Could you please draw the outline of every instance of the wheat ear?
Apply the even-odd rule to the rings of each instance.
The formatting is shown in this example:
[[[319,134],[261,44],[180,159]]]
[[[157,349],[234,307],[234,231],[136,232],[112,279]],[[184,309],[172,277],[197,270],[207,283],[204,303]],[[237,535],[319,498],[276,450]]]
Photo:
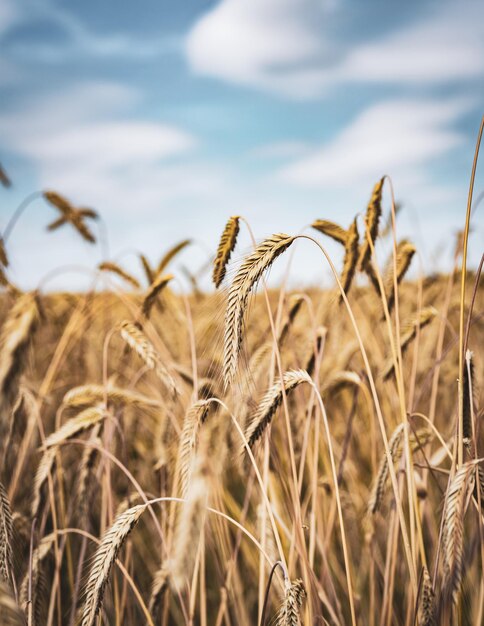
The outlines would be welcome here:
[[[306,593],[303,582],[300,578],[292,582],[287,582],[285,590],[285,597],[282,605],[277,615],[275,623],[276,626],[301,626],[300,612]]]
[[[272,419],[277,409],[282,403],[284,393],[288,394],[299,385],[302,383],[312,384],[312,380],[306,371],[300,370],[289,370],[283,376],[283,380],[275,383],[266,393],[251,421],[247,429],[245,434],[249,447],[252,448],[256,441],[260,438]]]
[[[365,216],[365,228],[364,239],[360,250],[359,265],[359,269],[366,272],[371,260],[371,244],[374,244],[378,235],[379,223],[382,211],[381,204],[384,179],[382,177],[374,186]]]
[[[253,252],[245,258],[240,267],[229,290],[227,307],[225,317],[224,345],[223,375],[225,387],[228,388],[234,379],[237,367],[238,357],[242,341],[244,314],[248,304],[248,299],[251,291],[254,286],[278,256],[284,252],[294,241],[294,237],[283,234],[276,234],[259,244]]]
[[[158,296],[166,287],[173,277],[170,273],[166,275],[158,275],[153,282],[149,288],[144,298],[142,305],[142,314],[148,319],[152,308],[155,303]]]
[[[108,580],[111,569],[119,551],[146,508],[146,504],[142,504],[133,507],[122,513],[115,521],[105,534],[94,556],[86,587],[86,598],[82,613],[81,626],[93,626],[97,615],[101,609],[104,591]]]
[[[464,521],[465,514],[474,485],[475,477],[475,465],[472,461],[462,465],[457,471],[448,488],[445,505],[442,538],[443,575],[442,586],[442,593],[445,600],[451,599],[456,602],[463,577]]]
[[[138,280],[118,265],[117,263],[106,261],[99,264],[98,267],[99,270],[114,273],[132,286],[136,289],[140,289],[140,284]]]
[[[410,265],[416,250],[415,246],[411,242],[404,240],[397,245],[396,254],[396,273],[397,285],[401,283]],[[393,260],[391,259],[388,264],[385,274],[384,282],[386,287],[387,297],[388,311],[391,312],[395,302],[394,277]]]
[[[193,462],[193,453],[196,444],[199,428],[203,425],[207,418],[210,407],[210,400],[200,400],[193,404],[186,413],[180,440],[180,446],[179,457],[180,463],[181,491],[182,497],[186,496],[190,480]]]
[[[314,221],[310,226],[325,235],[330,237],[342,245],[346,246],[347,236],[348,238],[348,232],[338,224],[328,220],[319,219]]]
[[[13,557],[12,544],[13,524],[11,510],[8,495],[2,483],[0,481],[0,579],[6,583],[11,584],[13,573]]]
[[[222,282],[225,276],[227,266],[230,260],[231,255],[235,247],[240,227],[239,220],[240,220],[239,216],[231,216],[227,222],[221,237],[214,262],[212,278],[216,288],[218,288]]]
[[[165,255],[161,259],[158,265],[156,273],[157,276],[161,275],[168,265],[176,255],[180,253],[183,249],[191,243],[191,239],[187,239],[178,243],[167,251]]]
[[[143,331],[136,325],[128,321],[123,321],[120,327],[120,333],[122,337],[131,348],[138,354],[145,364],[150,370],[154,371],[157,376],[169,390],[173,396],[179,392],[175,381],[162,362],[160,355]]]
[[[341,276],[341,281],[342,287],[345,293],[348,293],[356,271],[358,261],[359,249],[359,236],[356,217],[348,230],[347,237],[345,243],[345,253],[343,263],[343,268]],[[340,293],[340,303],[343,299],[343,297]]]

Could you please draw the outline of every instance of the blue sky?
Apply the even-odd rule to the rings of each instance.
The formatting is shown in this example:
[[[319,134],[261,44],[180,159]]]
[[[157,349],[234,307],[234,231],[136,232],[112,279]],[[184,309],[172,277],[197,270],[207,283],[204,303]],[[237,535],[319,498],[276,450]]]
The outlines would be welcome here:
[[[480,2],[357,2],[353,0],[231,0],[209,1],[115,0],[72,2],[56,0],[0,0],[0,160],[15,183],[12,190],[0,190],[0,221],[4,225],[19,202],[34,190],[52,188],[68,196],[74,203],[97,208],[107,226],[109,255],[137,273],[136,251],[142,250],[155,261],[170,244],[190,236],[194,241],[177,263],[196,270],[213,250],[227,217],[239,213],[248,219],[258,239],[278,231],[298,232],[316,218],[329,218],[347,226],[355,213],[364,211],[373,183],[384,174],[391,174],[397,199],[403,203],[398,225],[400,236],[411,236],[419,247],[421,268],[426,272],[449,267],[455,231],[463,226],[469,176],[477,130],[484,110],[484,5]],[[89,247],[67,229],[47,234],[44,227],[56,215],[42,200],[35,201],[19,222],[11,237],[12,278],[25,287],[33,287],[52,269],[66,264],[93,269],[107,247]],[[300,243],[290,271],[295,284],[329,281],[327,268],[308,242]],[[50,287],[83,287],[90,282],[86,275],[73,270],[50,281]],[[477,208],[471,244],[471,261],[476,262],[482,252],[483,230]],[[327,242],[337,264],[341,255],[337,246]],[[239,255],[250,245],[248,237],[242,238]],[[483,174],[477,177],[477,191],[482,190]],[[382,245],[382,259],[389,250]]]

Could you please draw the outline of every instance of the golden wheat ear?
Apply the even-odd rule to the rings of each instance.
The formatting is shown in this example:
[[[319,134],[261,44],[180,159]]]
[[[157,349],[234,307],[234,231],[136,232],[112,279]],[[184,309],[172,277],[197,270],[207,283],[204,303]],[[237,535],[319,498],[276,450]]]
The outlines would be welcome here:
[[[446,604],[451,601],[457,602],[464,573],[464,518],[474,486],[476,469],[474,462],[469,462],[462,465],[457,471],[447,490],[443,517],[442,544],[443,571],[442,588],[442,602]]]
[[[422,580],[419,605],[419,624],[422,626],[437,626],[436,617],[435,594],[430,574],[427,567],[423,567]]]
[[[152,370],[161,381],[167,388],[173,396],[177,395],[179,392],[176,382],[163,363],[161,357],[151,342],[142,330],[136,325],[128,321],[123,321],[120,327],[120,334],[129,347],[135,351],[146,365],[148,369]]]
[[[74,206],[70,202],[67,198],[56,192],[48,190],[50,191],[44,191],[43,194],[44,199],[50,204],[59,210],[62,214],[66,216],[75,210]]]
[[[245,437],[250,448],[252,448],[257,440],[261,438],[263,434],[283,400],[283,393],[288,394],[298,386],[303,383],[312,384],[312,380],[306,372],[302,370],[290,370],[284,374],[282,384],[280,380],[273,385],[266,393],[251,421],[245,433]]]
[[[248,305],[248,301],[251,291],[266,270],[270,267],[277,257],[283,253],[293,242],[295,238],[284,234],[276,234],[259,244],[253,252],[244,259],[229,289],[227,307],[225,317],[223,375],[225,387],[228,388],[233,381],[237,367],[238,357],[242,342],[243,321],[245,311]]]
[[[396,250],[396,277],[397,285],[400,284],[409,268],[413,257],[416,251],[415,246],[410,242],[406,240],[403,240],[398,243]],[[392,310],[395,302],[394,275],[393,257],[392,256],[387,264],[387,267],[384,277],[384,284],[386,288],[388,310],[390,314]]]
[[[357,268],[359,253],[359,234],[357,224],[357,220],[355,217],[347,233],[347,237],[345,243],[345,252],[341,277],[341,282],[343,290],[346,295],[349,291]],[[341,293],[338,301],[342,302],[344,300]]]
[[[109,574],[119,552],[130,533],[138,522],[141,516],[146,509],[146,504],[142,504],[133,507],[122,513],[115,521],[105,534],[94,556],[86,587],[86,598],[82,613],[81,626],[93,626],[102,605],[104,591],[109,578]]]
[[[167,251],[160,261],[157,268],[156,273],[157,276],[162,274],[168,265],[173,259],[176,256],[186,247],[191,243],[191,239],[187,239],[178,243]]]
[[[221,237],[214,262],[213,272],[212,277],[215,287],[218,288],[222,282],[225,276],[228,263],[237,241],[237,237],[240,229],[239,216],[231,216],[227,222]]]
[[[0,580],[11,586],[13,578],[13,552],[12,548],[13,530],[13,524],[11,510],[8,495],[2,483],[0,483]]]
[[[347,241],[348,233],[346,230],[336,223],[332,222],[333,221],[319,219],[314,221],[311,225],[311,227],[325,235],[330,237],[341,244],[345,246]]]
[[[382,210],[381,204],[384,179],[383,177],[374,186],[365,216],[365,229],[363,242],[360,250],[359,269],[365,272],[371,258],[371,247],[370,242],[374,244],[378,235],[379,226]]]
[[[139,258],[141,263],[148,283],[150,286],[154,282],[156,274],[155,270],[152,268],[150,263],[145,255],[141,254],[140,253]]]
[[[306,595],[305,587],[301,578],[287,583],[285,589],[285,595],[283,603],[276,617],[275,626],[301,626],[300,610]]]
[[[98,267],[99,270],[112,273],[120,277],[126,282],[136,289],[140,289],[140,284],[138,280],[118,265],[117,263],[106,261],[99,264]]]
[[[142,312],[144,316],[148,319],[150,315],[152,308],[155,303],[157,298],[166,287],[171,280],[173,279],[173,275],[169,274],[165,275],[161,275],[157,276],[145,295],[142,305]]]

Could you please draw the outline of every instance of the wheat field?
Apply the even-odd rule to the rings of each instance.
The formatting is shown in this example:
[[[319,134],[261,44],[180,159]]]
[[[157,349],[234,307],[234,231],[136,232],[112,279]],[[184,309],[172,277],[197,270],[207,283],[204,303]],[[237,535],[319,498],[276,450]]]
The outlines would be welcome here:
[[[191,293],[175,290],[177,254],[191,245],[189,238],[168,249],[157,264],[141,255],[144,282],[107,258],[96,270],[111,286],[108,290],[74,293],[24,292],[10,281],[9,251],[16,243],[8,226],[1,241],[0,424],[0,625],[111,625],[291,626],[316,624],[380,626],[484,623],[484,579],[482,398],[484,319],[481,268],[466,267],[469,213],[456,243],[452,271],[446,275],[406,277],[418,252],[411,241],[399,239],[394,206],[383,207],[384,177],[373,186],[368,204],[349,226],[318,218],[303,236],[277,233],[261,241],[241,215],[229,217],[210,266],[201,269],[212,277],[212,289],[201,288],[193,267]],[[273,264],[283,264],[297,244],[318,246],[322,267],[332,268],[334,289],[294,291],[267,285],[266,275]],[[72,228],[88,242],[95,242],[92,226],[97,212],[76,206],[57,192],[46,191],[43,199],[59,212],[47,229]],[[335,268],[324,247],[329,237],[339,243],[344,254],[343,266]],[[385,265],[376,264],[375,248],[385,239],[393,250]],[[242,228],[254,236],[254,248],[243,255],[237,245]]]

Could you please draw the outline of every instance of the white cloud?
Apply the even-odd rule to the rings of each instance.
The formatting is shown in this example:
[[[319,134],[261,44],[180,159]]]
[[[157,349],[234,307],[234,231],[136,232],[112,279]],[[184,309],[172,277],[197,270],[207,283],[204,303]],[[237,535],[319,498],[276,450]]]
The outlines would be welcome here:
[[[186,40],[186,55],[193,70],[201,74],[282,94],[294,98],[319,96],[330,87],[353,82],[412,83],[443,83],[482,76],[484,72],[484,10],[479,3],[444,3],[436,7],[438,11],[388,34],[370,35],[372,40],[364,41],[366,29],[359,29],[358,35],[341,32],[342,12],[350,10],[339,3],[330,8],[319,0],[223,0],[196,23]]]
[[[0,115],[0,130],[5,148],[26,159],[34,165],[41,188],[52,187],[63,193],[72,194],[74,202],[91,203],[100,206],[116,206],[117,211],[132,211],[135,206],[141,207],[144,199],[159,206],[160,199],[178,191],[188,193],[192,187],[187,180],[183,181],[177,164],[173,159],[190,156],[196,145],[195,138],[183,130],[169,125],[132,119],[129,114],[130,108],[139,98],[136,92],[116,84],[95,82],[75,85],[58,95],[51,93],[33,102],[28,102]]]
[[[280,171],[280,177],[286,181],[304,186],[343,187],[352,182],[373,180],[384,174],[399,174],[407,180],[418,173],[422,165],[437,158],[460,144],[465,138],[452,129],[452,124],[470,109],[471,101],[455,100],[442,102],[427,100],[391,100],[374,105],[362,113],[334,139],[311,154],[288,165]]]

